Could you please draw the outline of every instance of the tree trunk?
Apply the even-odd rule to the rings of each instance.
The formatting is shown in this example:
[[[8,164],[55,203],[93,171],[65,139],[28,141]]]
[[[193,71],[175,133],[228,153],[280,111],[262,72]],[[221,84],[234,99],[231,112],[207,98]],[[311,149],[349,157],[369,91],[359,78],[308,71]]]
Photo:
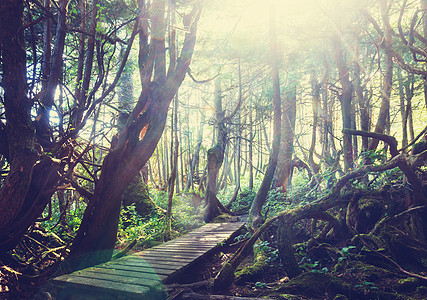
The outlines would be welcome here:
[[[249,190],[253,190],[254,181],[253,162],[253,143],[254,139],[253,128],[252,126],[253,122],[252,110],[250,108],[249,113],[249,124],[248,143],[248,152],[249,172]]]
[[[420,0],[421,2],[421,8],[423,11],[423,15],[422,19],[423,25],[423,32],[424,38],[427,38],[427,0]],[[427,109],[427,79],[424,75],[423,82],[424,91],[425,105]]]
[[[360,112],[360,127],[362,131],[370,131],[370,122],[369,109],[368,104],[369,106],[368,98],[364,96],[364,93],[361,81],[360,73],[361,71],[359,62],[355,60],[354,64],[354,68],[355,78],[354,82],[356,98],[358,101]],[[368,137],[362,137],[361,151],[366,151],[368,148]],[[359,52],[357,47],[357,54]]]
[[[44,21],[43,28],[43,49],[42,72],[42,88],[44,91],[47,87],[48,78],[50,73],[51,59],[51,18],[47,17]],[[44,0],[44,6],[46,10],[50,12],[51,10],[51,4],[50,0]]]
[[[281,110],[280,87],[280,83],[278,66],[279,64],[278,59],[276,34],[275,13],[274,4],[272,4],[270,12],[271,16],[270,21],[270,40],[271,62],[272,71],[273,91],[273,104],[274,116],[273,139],[273,143],[272,150],[268,166],[260,187],[251,206],[250,215],[253,227],[257,227],[262,223],[261,214],[262,207],[265,202],[277,165],[281,138]]]
[[[83,219],[71,248],[69,264],[74,268],[79,268],[100,263],[110,259],[117,236],[117,228],[122,197],[126,187],[145,164],[155,150],[164,130],[167,118],[168,108],[187,72],[193,52],[196,38],[197,22],[200,16],[202,7],[199,3],[195,3],[191,14],[193,22],[187,25],[188,29],[176,67],[168,76],[164,77],[164,67],[160,65],[165,64],[164,43],[164,19],[164,12],[165,0],[156,0],[151,3],[153,8],[152,25],[152,39],[161,39],[151,44],[154,57],[154,77],[155,81],[143,87],[140,97],[128,119],[125,128],[121,131],[113,148],[104,160],[100,177],[95,187],[94,195],[89,202],[84,214]],[[151,68],[146,65],[144,70]],[[163,53],[154,53],[158,51],[163,51]]]
[[[398,87],[400,102],[400,110],[402,125],[402,147],[405,147],[408,143],[408,132],[407,127],[408,123],[408,119],[406,107],[406,99],[404,89],[404,84],[402,75],[402,71],[399,67],[397,70],[398,83]]]
[[[289,278],[295,277],[301,274],[301,270],[298,265],[294,252],[295,252],[293,247],[294,241],[293,226],[294,224],[292,218],[288,218],[279,220],[279,225],[277,233],[278,233],[277,238],[278,249],[280,262],[282,263],[285,270]]]
[[[221,213],[219,208],[220,204],[216,196],[217,192],[217,179],[219,171],[223,163],[225,150],[227,139],[227,130],[224,123],[225,119],[225,113],[222,107],[222,100],[220,82],[219,77],[215,82],[215,107],[217,127],[218,132],[216,145],[208,150],[207,155],[207,187],[205,199],[207,205],[204,218],[205,222],[210,222]]]
[[[4,233],[13,223],[23,207],[25,199],[31,183],[35,164],[38,158],[35,142],[34,131],[31,121],[30,111],[33,103],[27,97],[26,58],[24,33],[22,29],[23,9],[23,1],[16,1],[8,0],[0,2],[0,46],[2,58],[2,80],[1,84],[4,91],[3,98],[4,107],[7,120],[5,131],[7,136],[8,148],[4,154],[10,165],[10,170],[0,189],[0,209],[2,213],[0,217],[0,244],[3,244],[3,238],[7,239]]]
[[[322,100],[322,136],[321,140],[322,148],[322,157],[329,157],[331,154],[331,148],[329,138],[330,127],[333,127],[330,125],[331,121],[331,114],[329,114],[329,104],[328,106],[329,99],[328,88],[328,84],[329,70],[328,65],[325,61],[324,66],[325,70],[322,81],[322,94],[321,92]]]
[[[294,138],[296,114],[296,82],[291,82],[287,88],[283,103],[282,116],[282,130],[281,134],[282,138],[277,168],[273,180],[273,188],[282,187],[285,192],[288,191],[291,185],[292,167],[292,158],[294,150],[293,142]]]
[[[393,58],[392,41],[392,37],[393,31],[389,22],[389,9],[386,0],[381,0],[380,3],[381,11],[381,15],[384,27],[384,33],[383,42],[385,53],[385,61],[386,65],[385,69],[382,93],[382,99],[381,103],[380,110],[374,132],[379,133],[385,133],[387,128],[389,125],[390,98],[392,89],[393,79]],[[372,139],[369,145],[369,150],[376,150],[379,142],[380,141],[376,139]]]
[[[349,70],[345,62],[342,45],[340,37],[335,37],[333,41],[334,45],[334,51],[335,61],[338,69],[339,75],[339,79],[342,87],[342,91],[339,97],[341,104],[342,115],[343,125],[343,129],[351,129],[352,120],[351,115],[351,105],[353,94],[353,86],[349,78]],[[344,133],[343,136],[343,147],[344,167],[346,171],[347,171],[353,167],[353,150],[352,139],[351,135]]]
[[[320,104],[320,84],[318,83],[316,78],[314,78],[314,74],[312,74],[312,92],[313,90],[312,98],[312,102],[313,120],[312,129],[311,142],[309,151],[308,156],[308,163],[314,174],[320,173],[320,166],[314,160],[314,155],[316,150],[317,130],[319,116],[318,115]]]
[[[95,37],[98,18],[98,0],[93,0],[92,5],[91,20],[89,32],[91,33],[88,38],[88,41],[84,53],[86,54],[86,58],[84,66],[83,76],[77,84],[78,87],[75,100],[74,109],[71,116],[71,122],[73,127],[76,128],[82,123],[83,115],[87,105],[87,98],[91,80],[93,63],[94,59],[95,49]],[[84,37],[80,37],[79,42],[79,47],[84,46]],[[83,70],[78,69],[78,73]],[[85,26],[84,22],[81,26]]]
[[[59,3],[59,7],[53,53],[52,56],[52,63],[49,71],[49,75],[43,95],[41,98],[41,105],[38,110],[38,115],[36,119],[36,129],[39,142],[45,150],[50,150],[52,147],[52,134],[50,124],[50,113],[54,105],[55,94],[60,81],[60,77],[62,73],[63,65],[63,54],[65,45],[66,27],[66,21],[68,4],[68,0],[61,0]]]
[[[198,168],[200,152],[203,140],[203,132],[204,126],[205,116],[206,115],[202,114],[201,126],[198,133],[198,139],[190,165],[190,171],[188,174],[186,189],[188,192],[193,187],[193,183],[195,178],[195,175],[198,174]],[[199,177],[199,175],[196,176]]]
[[[217,179],[218,173],[223,161],[224,157],[224,151],[220,144],[214,147],[209,149],[207,154],[208,176],[207,183],[206,196],[207,205],[204,218],[205,222],[209,222],[213,220],[217,216],[221,213],[218,205],[218,200],[216,196],[217,190]]]
[[[163,236],[164,241],[167,241],[171,239],[171,235],[172,215],[172,203],[174,192],[175,183],[177,175],[178,152],[179,147],[178,138],[175,134],[175,144],[174,148],[172,165],[171,176],[169,179],[168,186],[168,201],[166,214],[165,219],[165,227],[164,238]]]

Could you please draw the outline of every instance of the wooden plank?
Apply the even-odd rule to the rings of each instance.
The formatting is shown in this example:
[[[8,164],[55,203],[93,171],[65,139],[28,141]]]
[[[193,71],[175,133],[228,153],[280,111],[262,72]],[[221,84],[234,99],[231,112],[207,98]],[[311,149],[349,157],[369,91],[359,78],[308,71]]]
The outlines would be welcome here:
[[[199,230],[192,231],[186,234],[213,234],[211,235],[218,234],[227,233],[236,231],[239,227],[237,228],[211,228],[213,229],[207,228],[203,228]]]
[[[123,262],[119,261],[117,262],[98,265],[95,267],[107,268],[111,268],[122,269],[129,268],[129,270],[140,272],[162,274],[169,274],[169,270],[174,268],[169,268],[166,266],[163,268],[159,268],[162,270],[155,270],[147,263],[135,263]]]
[[[181,248],[187,248],[206,249],[211,249],[221,245],[221,242],[214,241],[206,242],[200,242],[196,240],[192,242],[190,241],[179,241],[173,244],[168,245],[167,247],[159,248],[159,250],[163,249],[167,249],[176,247]]]
[[[139,282],[138,285],[142,285],[150,287],[162,284],[161,283],[161,279],[154,273],[149,273],[132,271],[127,269],[126,270],[102,268],[92,267],[93,268],[86,269],[81,273],[83,277],[84,276],[95,278],[101,278],[96,276],[99,274],[108,274],[112,276],[109,280],[121,282],[126,282],[120,278],[125,277],[134,278],[140,280],[140,284]],[[118,280],[114,280],[115,277]],[[118,276],[116,277],[113,276]]]
[[[175,254],[171,256],[172,255],[168,255],[168,253],[153,253],[149,254],[145,253],[140,256],[140,257],[144,259],[147,258],[152,258],[162,260],[168,260],[185,261],[190,262],[194,259],[194,255],[190,255],[182,254],[179,255]]]
[[[188,264],[188,261],[157,261],[154,259],[148,260],[150,259],[144,259],[145,264],[149,265],[153,268],[157,266],[158,267],[163,267],[168,269],[173,268],[175,269],[185,265]],[[126,264],[135,265],[135,263],[139,265],[141,258],[137,258],[139,259],[130,259],[122,260],[122,262],[126,260]]]
[[[215,247],[218,244],[216,244],[213,246],[196,245],[192,245],[187,243],[188,244],[171,244],[161,248],[159,248],[163,250],[176,249],[182,251],[190,251],[194,250],[199,251],[199,250],[204,251],[206,251]]]
[[[164,249],[159,249],[147,250],[143,252],[152,253],[157,253],[161,252],[165,253],[176,254],[180,253],[185,254],[192,254],[194,255],[206,253],[206,251],[202,249],[197,250],[193,249],[187,249],[169,248],[162,248]]]
[[[192,257],[184,259],[171,259],[168,257],[157,257],[143,256],[145,257],[134,258],[130,258],[127,260],[132,261],[137,261],[137,259],[143,259],[150,265],[154,263],[162,264],[166,264],[179,263],[187,264],[193,260],[194,260],[194,257]]]
[[[177,239],[173,240],[174,241],[184,239],[193,239],[197,238],[202,239],[213,239],[217,240],[219,238],[224,238],[222,237],[228,238],[229,235],[235,232],[233,231],[228,231],[230,232],[214,233],[207,233],[209,234],[203,233],[189,233]]]
[[[236,231],[242,227],[245,223],[243,222],[236,222],[234,223],[214,223],[208,224],[190,232],[191,234],[200,233],[205,233],[209,232],[213,233],[217,232],[221,232],[225,231],[232,232]]]
[[[135,285],[120,283],[122,284],[113,284],[108,281],[97,279],[92,279],[71,275],[64,275],[53,279],[53,281],[62,284],[70,284],[78,288],[82,288],[86,289],[90,287],[90,288],[94,288],[100,291],[104,291],[108,293],[115,293],[119,292],[120,294],[127,295],[138,296],[142,297],[147,294],[151,290],[145,286],[133,286]]]
[[[166,244],[161,247],[158,246],[151,249],[159,249],[168,248],[175,245],[185,243],[194,248],[195,247],[208,247],[206,246],[213,247],[205,244],[197,242],[197,239],[195,243],[193,240],[193,242],[182,240],[184,241],[176,241]],[[214,245],[218,244],[219,243],[215,243]]]
[[[209,238],[211,239],[198,237],[190,238],[192,237],[187,237],[184,239],[179,239],[172,241],[174,242],[169,243],[166,245],[165,246],[176,244],[188,243],[194,245],[215,245],[222,241],[221,238]]]
[[[164,273],[167,274],[166,272],[170,270],[176,270],[176,266],[160,265],[152,266],[145,262],[136,262],[124,260],[120,260],[110,265],[115,266],[120,266],[118,265],[127,266],[131,266],[138,267],[142,269],[148,269],[148,271],[151,269],[156,271],[160,269],[161,270],[165,270]]]
[[[73,273],[74,278],[76,276],[86,278],[90,279],[88,280],[95,279],[109,281],[114,285],[121,284],[127,284],[135,286],[139,286],[146,287],[150,289],[154,289],[160,285],[161,285],[161,281],[155,281],[139,277],[127,276],[118,275],[117,273],[113,272],[105,273],[107,272],[96,272],[85,270],[86,271],[76,274]]]
[[[158,254],[152,253],[154,254],[144,254],[138,257],[142,258],[147,261],[151,260],[166,261],[174,261],[191,262],[194,258],[194,256],[173,256],[167,255],[169,256],[163,256],[162,254]]]
[[[175,243],[189,242],[194,243],[204,243],[202,244],[208,243],[206,244],[212,243],[217,244],[223,241],[222,239],[224,238],[224,239],[228,237],[230,235],[225,236],[225,235],[222,237],[204,237],[194,236],[196,237],[186,236],[185,238],[181,239],[175,241]]]
[[[162,281],[167,278],[170,274],[170,270],[160,270],[154,271],[151,267],[148,269],[139,267],[123,265],[108,265],[104,266],[100,265],[97,267],[105,269],[123,270],[127,271],[125,270],[133,271],[141,273],[145,273],[148,275],[152,274],[150,275],[156,276]]]

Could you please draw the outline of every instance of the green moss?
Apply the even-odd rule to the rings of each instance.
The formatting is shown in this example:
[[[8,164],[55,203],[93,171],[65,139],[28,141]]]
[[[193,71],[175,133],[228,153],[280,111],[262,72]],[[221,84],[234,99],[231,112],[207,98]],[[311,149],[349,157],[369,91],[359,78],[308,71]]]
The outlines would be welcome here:
[[[285,292],[317,299],[320,298],[324,298],[324,295],[328,295],[328,298],[333,297],[339,297],[335,299],[347,299],[345,297],[353,299],[408,299],[396,293],[391,293],[383,292],[377,289],[372,289],[373,285],[368,285],[364,286],[363,283],[360,287],[356,286],[352,283],[351,284],[344,279],[330,274],[308,272],[300,275],[292,279],[287,283],[280,287],[276,292]]]
[[[128,206],[134,204],[136,212],[141,216],[144,217],[148,215],[153,212],[156,208],[156,206],[150,197],[147,185],[146,185],[138,175],[129,185],[126,189],[123,196],[123,205]]]
[[[212,221],[212,223],[216,223],[231,222],[235,222],[237,219],[237,217],[229,215],[230,214],[222,214],[218,216]]]
[[[340,294],[345,295],[350,295],[352,289],[351,285],[346,282],[342,279],[334,276],[330,274],[308,272],[300,275],[292,279],[277,290],[279,292],[285,292],[308,297],[312,297],[316,298],[320,296],[321,297],[326,293],[329,295],[336,295]]]
[[[334,266],[333,271],[335,273],[345,273],[349,271],[352,273],[357,275],[361,282],[374,282],[380,279],[389,278],[394,278],[397,274],[383,268],[365,263],[361,261],[353,260],[344,260],[339,262]]]
[[[239,283],[250,281],[254,280],[261,275],[262,275],[265,270],[269,265],[268,261],[268,254],[264,247],[256,247],[254,253],[254,258],[255,264],[247,266],[240,270],[235,272],[236,282]]]
[[[403,267],[414,270],[420,272],[424,270],[425,266],[424,264],[427,259],[427,251],[424,245],[417,240],[413,238],[409,235],[403,234],[401,230],[391,226],[384,226],[381,230],[379,234],[380,238],[385,241],[386,247],[391,253],[391,258],[395,260],[399,264]]]
[[[233,283],[234,277],[234,269],[232,265],[228,262],[226,262],[223,266],[220,272],[221,277],[220,275],[214,280],[213,287],[214,290],[221,290],[229,286],[232,281]]]
[[[381,203],[376,199],[370,199],[363,198],[358,201],[358,208],[359,210],[376,209],[381,206]]]
[[[291,300],[299,300],[302,298],[294,295],[288,294],[281,294],[277,296],[281,297],[280,298],[280,299],[284,298],[282,299]]]

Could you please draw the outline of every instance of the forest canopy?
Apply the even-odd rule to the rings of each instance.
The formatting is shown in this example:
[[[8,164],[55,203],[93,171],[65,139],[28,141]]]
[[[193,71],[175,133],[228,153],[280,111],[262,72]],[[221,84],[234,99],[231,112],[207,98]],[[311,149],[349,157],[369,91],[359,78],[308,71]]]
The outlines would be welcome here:
[[[285,285],[298,277],[304,286],[309,272],[327,276],[328,283],[342,277],[355,283],[347,271],[361,272],[380,256],[384,272],[393,271],[394,286],[389,289],[370,277],[354,284],[351,293],[392,297],[393,289],[420,300],[425,289],[427,261],[427,187],[427,0],[391,0],[282,0],[257,1],[191,0],[1,0],[0,11],[0,292],[16,297],[24,295],[17,288],[19,280],[31,280],[37,288],[56,271],[68,272],[101,263],[134,249],[141,250],[173,238],[206,222],[228,221],[239,216],[248,217],[248,231],[238,251],[226,259],[213,276],[213,289],[226,291],[233,282],[252,282],[255,290],[260,289],[260,273],[247,274],[240,270],[250,257],[254,266],[269,257],[263,268],[277,269],[286,281],[276,280],[275,290],[299,295],[298,283]],[[417,283],[400,288],[399,281],[410,277]],[[338,287],[329,295],[344,294]]]

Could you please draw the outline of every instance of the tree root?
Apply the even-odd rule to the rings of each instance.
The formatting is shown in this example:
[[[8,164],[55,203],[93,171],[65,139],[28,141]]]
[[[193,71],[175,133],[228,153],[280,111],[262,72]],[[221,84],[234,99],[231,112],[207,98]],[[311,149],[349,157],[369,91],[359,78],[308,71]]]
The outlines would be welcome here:
[[[277,220],[280,219],[285,220],[285,223],[289,224],[293,224],[298,220],[311,217],[315,214],[340,205],[346,205],[348,201],[343,200],[340,195],[341,190],[347,183],[351,179],[363,176],[370,172],[379,172],[391,169],[397,167],[404,157],[399,155],[382,165],[367,165],[346,174],[339,179],[327,195],[316,201],[306,205],[289,210],[283,211],[279,213],[275,216],[266,220],[262,226],[257,229],[249,240],[239,248],[237,252],[233,255],[231,259],[226,262],[214,280],[213,289],[224,289],[230,286],[235,278],[234,272],[244,259],[251,251],[253,246],[262,233],[268,228]],[[288,255],[294,255],[293,252]]]
[[[250,281],[257,277],[258,276],[263,273],[268,266],[269,265],[267,261],[268,255],[267,250],[266,252],[264,248],[258,248],[254,255],[254,263],[251,265],[247,266],[241,270],[236,272],[236,282],[242,283],[243,282]]]
[[[426,205],[422,205],[424,206],[418,206],[410,208],[396,215],[389,217],[391,216],[387,216],[380,220],[371,231],[370,233],[374,234],[378,232],[379,229],[387,223],[396,221],[407,214],[420,211],[421,210],[425,210],[427,207]]]
[[[417,278],[422,280],[427,281],[427,277],[414,273],[407,271],[400,266],[397,262],[385,255],[378,251],[377,251],[370,246],[364,239],[364,237],[359,235],[360,236],[358,236],[363,244],[371,251],[380,256],[393,265],[402,273],[408,276]]]

